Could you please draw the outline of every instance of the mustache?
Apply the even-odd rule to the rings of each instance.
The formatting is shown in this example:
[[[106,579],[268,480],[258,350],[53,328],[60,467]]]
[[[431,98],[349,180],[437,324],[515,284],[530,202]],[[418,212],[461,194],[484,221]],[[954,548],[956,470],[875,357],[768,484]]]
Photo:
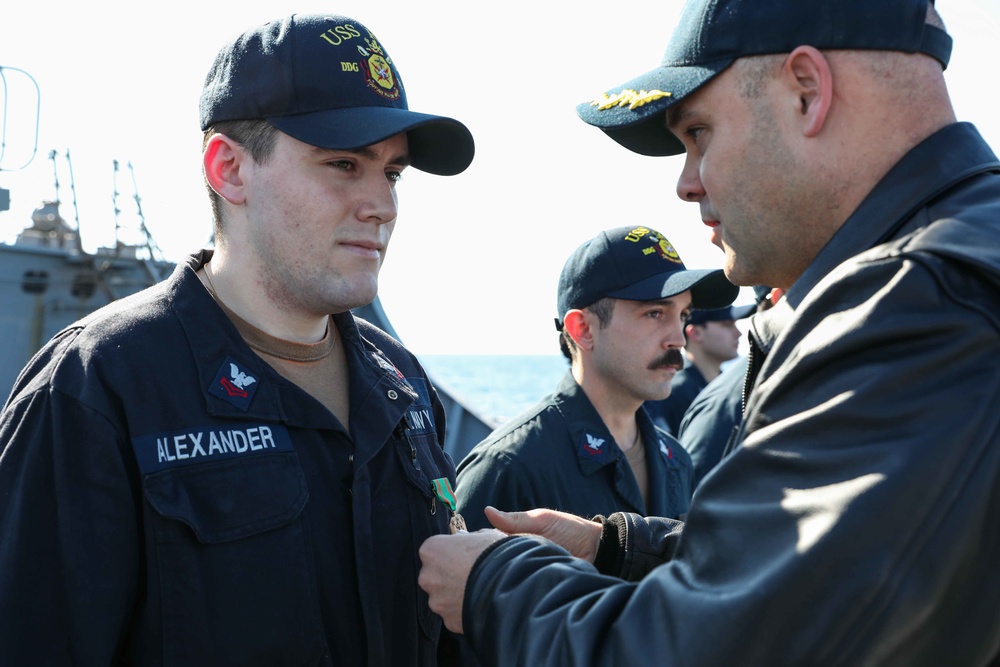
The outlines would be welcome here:
[[[670,348],[648,366],[648,370],[656,370],[662,368],[673,367],[680,371],[684,366],[684,359],[680,349],[676,348]]]

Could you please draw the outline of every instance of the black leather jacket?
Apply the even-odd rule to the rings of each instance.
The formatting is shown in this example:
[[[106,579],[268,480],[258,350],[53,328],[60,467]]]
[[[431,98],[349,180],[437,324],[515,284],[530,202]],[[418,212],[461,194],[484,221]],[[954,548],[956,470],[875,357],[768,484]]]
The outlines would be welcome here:
[[[466,594],[463,626],[484,663],[504,665],[839,665],[974,666],[1000,663],[1000,376],[1000,163],[971,125],[955,124],[939,131],[905,156],[884,178],[776,306],[753,319],[756,380],[734,452],[706,477],[696,493],[685,525],[619,514],[608,524],[599,559],[613,580],[547,542],[516,536],[499,543],[475,565]]]

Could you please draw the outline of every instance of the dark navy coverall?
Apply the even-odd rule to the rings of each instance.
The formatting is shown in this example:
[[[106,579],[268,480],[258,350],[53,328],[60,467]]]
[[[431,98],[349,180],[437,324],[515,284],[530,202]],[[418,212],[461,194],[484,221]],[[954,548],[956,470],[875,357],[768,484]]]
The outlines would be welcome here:
[[[150,665],[435,665],[441,623],[416,583],[419,547],[427,536],[448,531],[449,511],[434,497],[431,480],[444,477],[454,483],[454,465],[443,450],[444,414],[436,393],[415,358],[390,336],[348,313],[334,316],[350,367],[350,432],[315,398],[282,377],[252,352],[193,272],[205,261],[206,252],[179,267],[167,281],[102,309],[57,335],[22,372],[0,420],[0,660],[3,664]]]
[[[691,500],[693,467],[690,457],[677,440],[655,427],[642,407],[635,415],[646,447],[649,495],[648,504],[644,501],[628,461],[594,407],[571,373],[567,371],[556,392],[498,429],[469,453],[459,465],[458,507],[471,530],[490,526],[482,511],[488,504],[505,511],[522,511],[539,507],[553,508],[587,517],[621,511],[676,517],[686,513]]]

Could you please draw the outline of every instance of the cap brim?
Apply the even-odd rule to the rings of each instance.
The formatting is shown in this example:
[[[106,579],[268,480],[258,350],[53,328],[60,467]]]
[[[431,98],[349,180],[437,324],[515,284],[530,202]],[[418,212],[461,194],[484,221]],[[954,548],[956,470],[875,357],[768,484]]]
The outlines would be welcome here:
[[[474,140],[468,128],[460,122],[450,118],[385,107],[351,107],[290,116],[270,117],[266,120],[283,132],[303,142],[322,148],[342,150],[353,150],[378,143],[405,131],[408,137],[411,166],[422,171],[439,175],[454,175],[462,172],[471,164],[475,151]]]
[[[606,99],[600,98],[576,106],[577,114],[586,123],[598,127],[614,140],[631,151],[648,156],[666,156],[684,153],[683,144],[667,129],[664,115],[667,109],[684,99],[732,64],[732,58],[705,65],[691,66],[660,66],[605,92]],[[635,91],[640,96],[622,95],[622,91]],[[657,91],[666,95],[651,94]]]
[[[721,308],[714,308],[708,309],[694,308],[692,314],[687,322],[690,324],[704,324],[709,322],[736,321],[747,317],[753,314],[756,310],[756,304],[739,306],[728,306]]]
[[[755,299],[758,304],[769,296],[773,288],[769,286],[761,285],[757,285],[752,288],[755,295]]]
[[[738,296],[739,288],[731,283],[720,269],[697,269],[677,271],[669,274],[660,274],[608,294],[609,297],[641,301],[651,301],[667,298],[690,290],[692,295],[692,308],[703,309],[714,309],[729,306]]]

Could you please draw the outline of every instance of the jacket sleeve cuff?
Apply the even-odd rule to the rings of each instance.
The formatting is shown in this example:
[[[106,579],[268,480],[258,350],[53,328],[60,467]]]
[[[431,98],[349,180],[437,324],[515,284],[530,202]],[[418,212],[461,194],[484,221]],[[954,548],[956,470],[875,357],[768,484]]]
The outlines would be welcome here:
[[[608,517],[600,516],[594,517],[594,521],[599,521],[602,525],[602,531],[594,566],[600,573],[616,577],[621,575],[625,559],[625,548],[627,531],[625,518],[622,513],[614,513]]]
[[[655,517],[645,518],[637,514],[618,512],[606,517],[595,517],[595,521],[601,519],[602,533],[594,566],[601,573],[629,581],[639,581],[658,566],[672,559],[684,525],[681,521]]]

